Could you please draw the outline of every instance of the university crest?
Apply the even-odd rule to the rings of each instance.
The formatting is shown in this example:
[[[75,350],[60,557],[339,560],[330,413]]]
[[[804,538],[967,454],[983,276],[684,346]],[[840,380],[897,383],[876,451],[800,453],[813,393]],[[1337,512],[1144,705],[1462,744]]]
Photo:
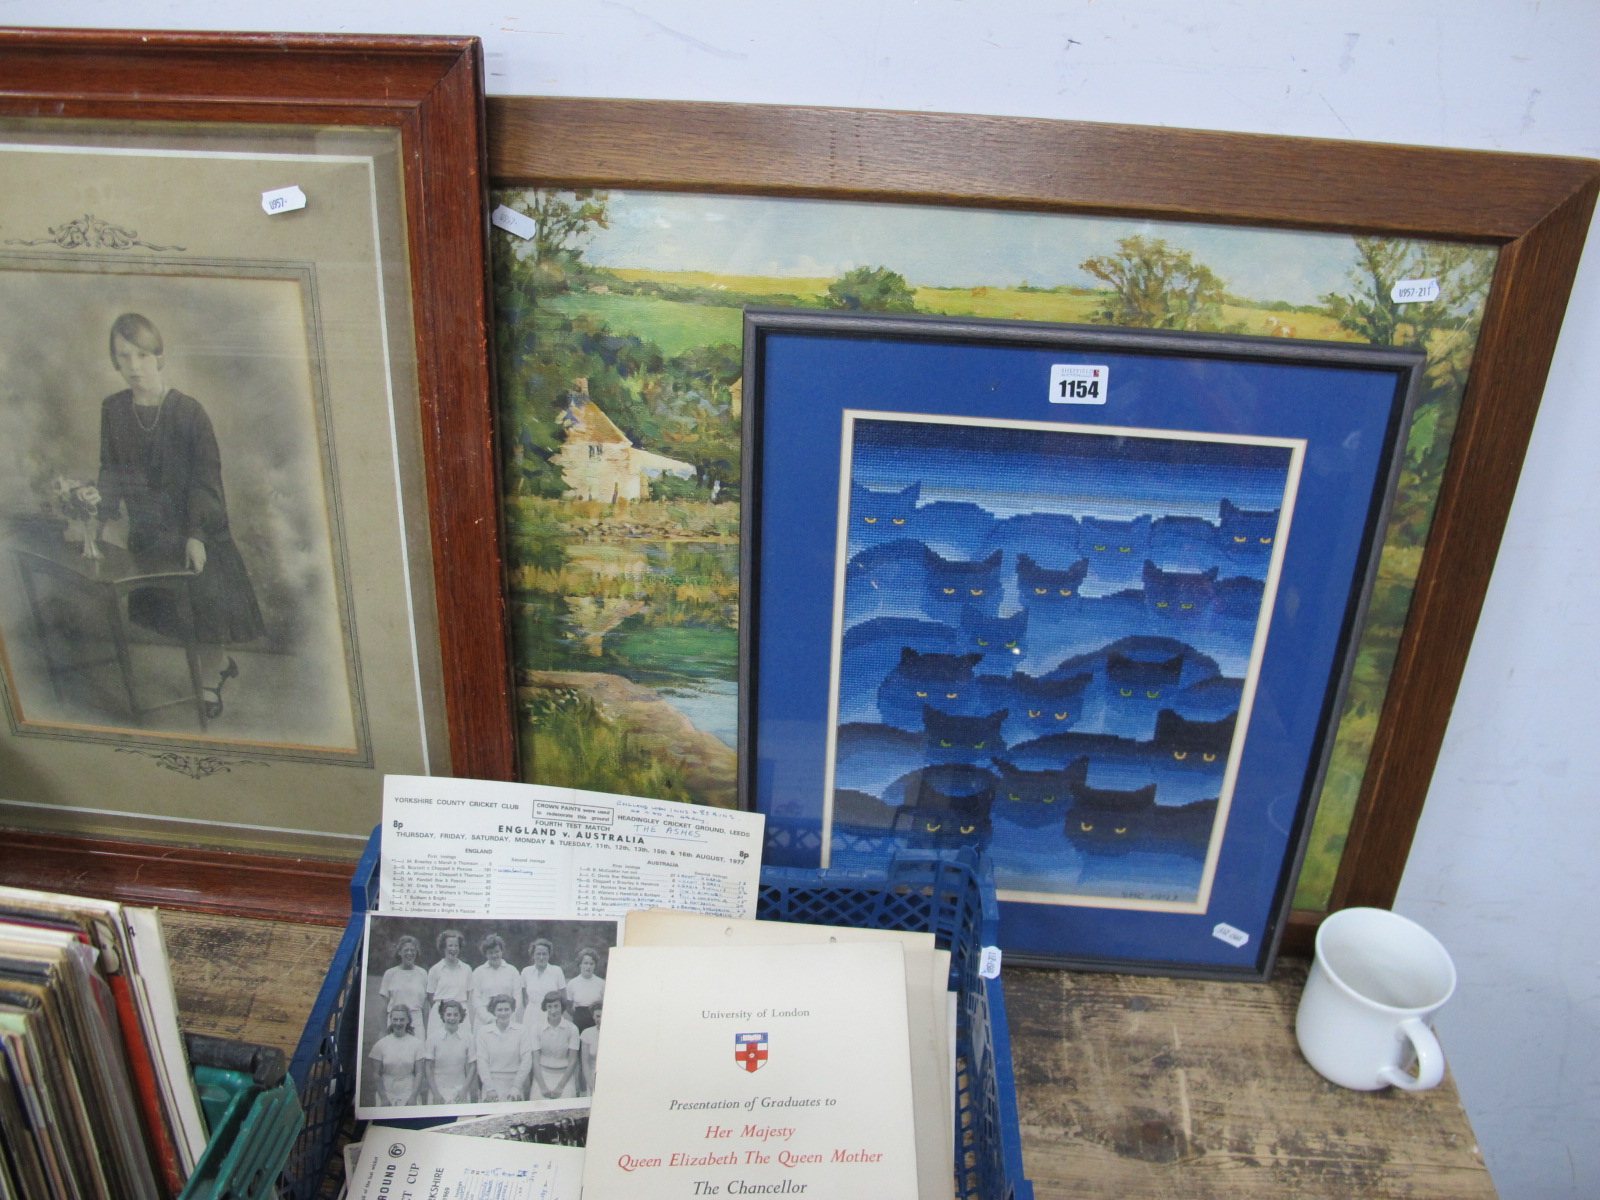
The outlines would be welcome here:
[[[764,1033],[737,1033],[735,1037],[735,1061],[749,1072],[755,1072],[767,1063],[768,1055],[768,1035]]]

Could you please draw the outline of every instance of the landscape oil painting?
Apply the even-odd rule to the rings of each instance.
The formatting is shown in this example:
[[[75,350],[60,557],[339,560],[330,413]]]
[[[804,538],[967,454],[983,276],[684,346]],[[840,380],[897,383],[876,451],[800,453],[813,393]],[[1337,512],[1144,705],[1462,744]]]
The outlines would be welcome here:
[[[1325,907],[1356,801],[1449,448],[1496,257],[1492,247],[1082,216],[749,196],[521,188],[498,191],[493,200],[533,219],[532,237],[493,232],[507,553],[523,774],[530,781],[720,805],[737,804],[739,509],[744,479],[741,320],[747,306],[782,305],[804,310],[927,314],[1419,347],[1428,357],[1379,566],[1295,904]],[[1436,278],[1437,300],[1407,303],[1395,299],[1395,283]]]
[[[835,619],[832,824],[836,863],[846,829],[868,836],[891,829],[919,847],[981,846],[990,852],[1002,896],[1048,903],[1108,899],[1160,908],[1203,910],[1245,731],[1284,546],[1302,446],[1019,422],[961,422],[846,412],[850,497],[842,512]]]

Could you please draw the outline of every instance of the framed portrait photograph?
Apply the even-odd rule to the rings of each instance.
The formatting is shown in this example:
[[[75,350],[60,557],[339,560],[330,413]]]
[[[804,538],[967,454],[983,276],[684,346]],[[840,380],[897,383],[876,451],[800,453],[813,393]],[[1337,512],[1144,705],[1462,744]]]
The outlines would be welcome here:
[[[8,184],[0,198],[0,710],[0,822],[30,832],[46,867],[57,836],[167,840],[224,850],[354,856],[378,817],[384,773],[513,774],[489,408],[479,48],[476,40],[33,32],[0,32],[0,158]]]
[[[795,866],[861,867],[899,850],[969,847],[990,857],[1001,907],[1001,947],[1012,961],[1144,967],[1258,977],[1269,971],[1308,819],[1320,786],[1417,394],[1423,356],[1410,350],[1033,324],[753,309],[746,312],[742,781],[748,802],[768,815],[767,860]]]
[[[749,388],[742,359],[742,310],[770,306],[1199,332],[1416,350],[1425,356],[1411,425],[1293,898],[1285,943],[1307,953],[1321,915],[1347,905],[1392,903],[1461,675],[1600,180],[1593,163],[1570,159],[995,116],[605,99],[501,97],[489,99],[492,199],[533,222],[528,238],[496,229],[492,238],[508,585],[523,779],[717,804],[736,802],[738,686],[740,499],[750,486],[741,452]]]

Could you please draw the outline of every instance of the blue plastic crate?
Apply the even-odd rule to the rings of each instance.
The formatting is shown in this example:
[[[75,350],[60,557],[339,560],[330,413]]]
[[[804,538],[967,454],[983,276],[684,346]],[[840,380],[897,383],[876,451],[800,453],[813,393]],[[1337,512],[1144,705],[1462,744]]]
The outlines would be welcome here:
[[[761,919],[934,933],[940,946],[952,951],[952,982],[958,989],[956,1191],[961,1200],[1032,1200],[1033,1188],[1024,1177],[1009,1038],[1001,982],[979,976],[982,947],[994,944],[998,910],[986,864],[969,850],[939,852],[902,851],[882,865],[825,871],[792,867],[763,867],[757,915]],[[351,881],[352,916],[289,1069],[306,1111],[306,1125],[292,1151],[282,1179],[283,1195],[294,1200],[311,1200],[319,1194],[328,1167],[343,1168],[333,1157],[340,1133],[353,1114],[360,988],[360,949],[365,914],[376,899],[379,834],[375,831]]]

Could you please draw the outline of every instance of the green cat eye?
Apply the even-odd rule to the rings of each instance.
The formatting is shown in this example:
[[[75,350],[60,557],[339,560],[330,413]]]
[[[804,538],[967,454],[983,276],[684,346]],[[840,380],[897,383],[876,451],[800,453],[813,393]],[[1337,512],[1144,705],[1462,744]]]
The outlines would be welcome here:
[[[1152,699],[1157,699],[1161,694],[1159,690],[1147,690],[1145,693],[1146,697]]]
[[[1133,690],[1129,689],[1119,689],[1122,697],[1130,697],[1134,695]]]

